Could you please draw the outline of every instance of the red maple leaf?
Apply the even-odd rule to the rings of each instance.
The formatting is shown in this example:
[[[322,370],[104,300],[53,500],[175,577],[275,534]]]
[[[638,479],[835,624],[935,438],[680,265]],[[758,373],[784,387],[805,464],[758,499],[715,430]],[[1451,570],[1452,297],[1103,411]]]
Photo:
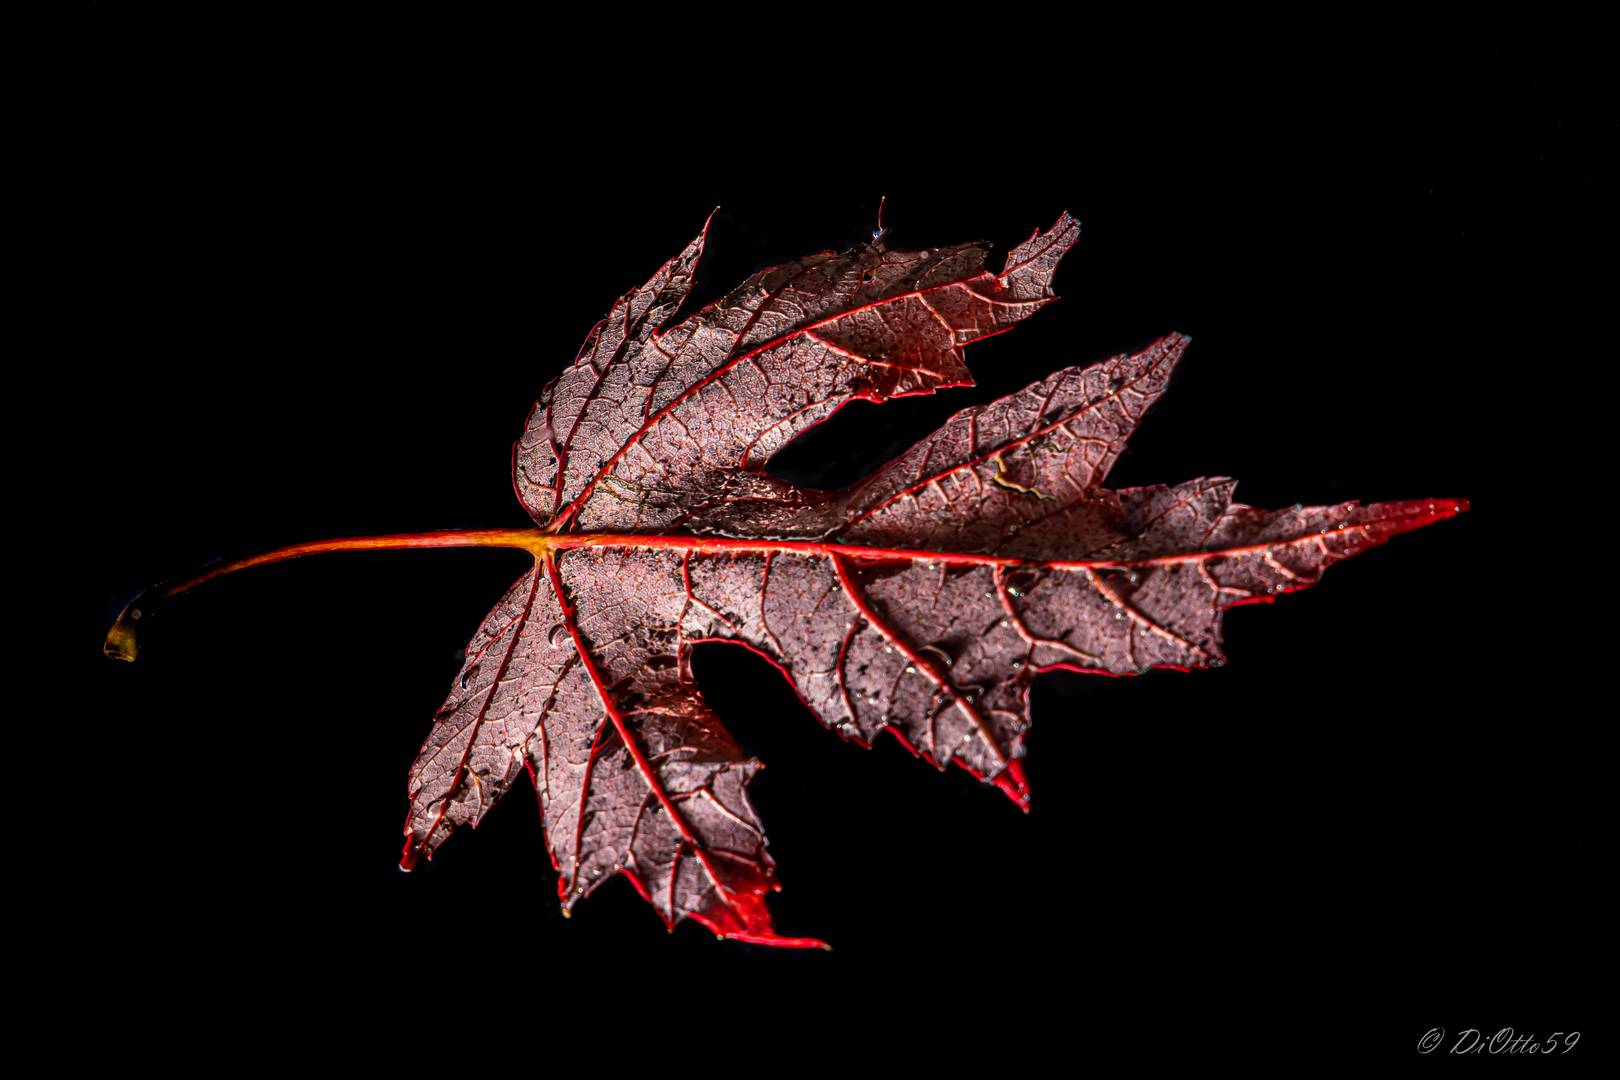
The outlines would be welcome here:
[[[984,270],[985,244],[899,252],[881,240],[764,269],[688,319],[666,326],[689,292],[708,228],[641,286],[624,294],[589,335],[575,362],[545,389],[512,453],[515,491],[539,528],[370,537],[303,544],[232,563],[138,597],[108,633],[108,654],[133,659],[136,625],[161,600],[238,569],[318,552],[402,547],[501,546],[528,549],[536,561],[485,618],[410,773],[404,868],[482,818],[526,770],[536,790],[564,910],[615,874],[625,874],[669,926],[690,917],[722,937],[792,947],[822,943],[774,933],[764,897],[778,885],[762,827],[745,791],[760,762],[746,756],[704,702],[688,669],[690,645],[714,640],[744,645],[776,666],[822,723],[863,747],[886,731],[937,768],[958,764],[1028,809],[1029,793],[1021,766],[1032,679],[1057,668],[1118,675],[1219,666],[1222,611],[1308,586],[1333,562],[1466,509],[1459,499],[1259,510],[1235,503],[1230,478],[1113,490],[1102,485],[1138,422],[1165,388],[1190,339],[1174,333],[1133,354],[1059,371],[1003,399],[968,409],[862,481],[836,493],[797,489],[764,471],[774,453],[853,399],[877,402],[971,384],[963,347],[1009,328],[1053,300],[1049,282],[1080,228],[1068,214],[1009,253],[999,274]]]

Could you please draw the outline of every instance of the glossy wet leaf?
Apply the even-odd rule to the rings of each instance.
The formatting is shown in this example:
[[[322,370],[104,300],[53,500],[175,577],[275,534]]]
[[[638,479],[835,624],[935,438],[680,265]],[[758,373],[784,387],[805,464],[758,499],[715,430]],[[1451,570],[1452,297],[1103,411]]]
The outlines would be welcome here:
[[[1331,563],[1463,509],[1457,500],[1258,510],[1235,503],[1229,478],[1110,491],[1106,474],[1188,347],[1175,333],[1138,352],[1060,371],[1006,398],[966,410],[863,481],[836,493],[796,489],[764,471],[771,454],[851,400],[877,401],[971,384],[964,348],[1031,316],[1052,300],[1051,276],[1079,236],[1079,224],[1066,214],[986,271],[984,244],[900,252],[877,242],[762,270],[690,318],[666,325],[689,291],[705,235],[619,299],[534,407],[513,455],[517,496],[550,540],[484,622],[411,773],[405,865],[439,848],[461,825],[475,826],[526,772],[535,786],[565,909],[617,873],[627,876],[668,924],[691,917],[725,937],[790,945],[816,942],[776,936],[763,898],[777,884],[762,825],[745,791],[760,763],[743,755],[689,677],[689,648],[702,641],[740,642],[776,665],[823,725],[858,745],[890,734],[930,764],[963,766],[1027,809],[1030,796],[1021,766],[1031,680],[1053,667],[1120,674],[1221,665],[1221,612],[1312,584]]]

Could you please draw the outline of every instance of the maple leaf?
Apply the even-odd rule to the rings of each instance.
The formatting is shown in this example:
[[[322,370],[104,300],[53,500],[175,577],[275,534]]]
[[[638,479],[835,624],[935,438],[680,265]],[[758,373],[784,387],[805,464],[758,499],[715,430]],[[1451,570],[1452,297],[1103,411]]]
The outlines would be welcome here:
[[[1167,384],[1190,339],[1172,333],[1139,352],[1057,372],[1003,399],[970,408],[860,482],[834,493],[796,488],[764,471],[774,453],[851,400],[881,401],[971,384],[963,348],[1013,326],[1053,300],[1051,277],[1080,230],[1068,213],[1009,253],[999,274],[984,270],[984,243],[903,252],[874,241],[765,269],[679,324],[667,325],[690,291],[709,226],[591,330],[574,363],[545,388],[512,452],[513,488],[538,527],[325,540],[269,552],[150,590],[128,606],[107,637],[108,654],[133,660],[136,624],[162,600],[232,571],[322,551],[496,545],[530,550],[536,561],[483,620],[409,775],[403,868],[433,854],[459,827],[476,827],[525,771],[535,787],[564,912],[613,875],[624,874],[669,927],[689,917],[722,937],[789,947],[823,944],[774,932],[764,896],[780,886],[746,785],[758,770],[703,701],[687,663],[694,643],[739,643],[775,664],[820,722],[863,747],[885,732],[940,770],[955,762],[1028,809],[1030,795],[1021,765],[1033,678],[1054,668],[1119,675],[1220,666],[1222,612],[1310,585],[1336,561],[1467,508],[1461,499],[1258,510],[1235,502],[1230,478],[1111,490],[1102,485],[1128,438]]]

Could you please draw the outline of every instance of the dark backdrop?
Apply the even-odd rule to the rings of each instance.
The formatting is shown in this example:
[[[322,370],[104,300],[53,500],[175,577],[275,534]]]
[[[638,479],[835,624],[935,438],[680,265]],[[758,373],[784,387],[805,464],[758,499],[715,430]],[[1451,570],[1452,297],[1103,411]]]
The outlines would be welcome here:
[[[509,450],[531,402],[617,295],[678,251],[719,203],[695,299],[709,300],[759,266],[867,237],[883,194],[894,246],[993,240],[992,261],[1067,208],[1083,221],[1083,237],[1056,276],[1057,305],[967,354],[979,387],[843,413],[790,451],[795,477],[832,486],[855,479],[960,408],[1178,330],[1194,338],[1181,369],[1112,475],[1118,486],[1231,474],[1251,505],[1465,496],[1475,511],[1336,566],[1315,589],[1228,615],[1224,670],[1115,679],[1048,674],[1034,692],[1028,818],[958,769],[940,775],[887,740],[864,752],[822,730],[769,667],[740,650],[704,646],[694,664],[705,693],[746,749],[770,765],[752,787],[785,888],[770,901],[779,931],[831,941],[831,956],[724,943],[686,923],[670,936],[624,880],[611,881],[563,921],[528,784],[414,875],[396,870],[408,767],[478,622],[526,562],[514,552],[341,554],[223,580],[173,606],[133,667],[94,658],[65,690],[91,687],[94,813],[62,819],[59,843],[95,867],[86,886],[62,894],[101,985],[138,1007],[150,973],[182,987],[183,1019],[155,1003],[149,1039],[225,1026],[279,1046],[353,1029],[361,1015],[406,1047],[474,1037],[522,1047],[542,1018],[589,1042],[666,1013],[669,1034],[757,1009],[802,1041],[806,1022],[898,1032],[902,1041],[994,1047],[1045,1037],[1097,1054],[1241,1040],[1244,1045],[1405,1059],[1428,1027],[1570,1031],[1592,1019],[1597,805],[1593,710],[1559,689],[1568,645],[1559,615],[1539,602],[1570,567],[1546,541],[1557,477],[1541,452],[1575,372],[1552,330],[1567,321],[1557,269],[1581,242],[1573,204],[1593,189],[1592,128],[1550,87],[1521,98],[1476,38],[1466,63],[1426,76],[1405,52],[1375,55],[1376,89],[1351,87],[1360,53],[1318,62],[1254,53],[1164,108],[1122,115],[1049,69],[1038,93],[964,90],[960,117],[910,113],[928,79],[844,81],[854,99],[832,109],[746,79],[699,91],[682,83],[586,118],[587,82],[503,83],[462,54],[451,74],[375,49],[336,64],[252,58],[253,77],[229,78],[237,54],[182,58],[190,80],[154,72],[86,106],[89,166],[64,183],[84,310],[72,325],[99,372],[71,392],[94,446],[78,488],[103,527],[76,647],[89,657],[121,604],[147,583],[213,559],[335,535],[526,524],[509,486]]]

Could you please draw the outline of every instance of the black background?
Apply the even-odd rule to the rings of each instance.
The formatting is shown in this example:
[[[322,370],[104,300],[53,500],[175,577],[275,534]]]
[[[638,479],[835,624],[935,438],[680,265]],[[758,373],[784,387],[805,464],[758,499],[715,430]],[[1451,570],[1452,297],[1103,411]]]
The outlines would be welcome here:
[[[65,338],[95,373],[69,387],[74,430],[93,434],[72,497],[99,524],[75,649],[90,660],[65,688],[95,739],[91,788],[53,842],[95,870],[55,893],[85,972],[68,995],[111,987],[157,1045],[227,1029],[283,1049],[362,1031],[356,1046],[568,1042],[662,1047],[741,1018],[796,1045],[818,1026],[891,1032],[900,1046],[1071,1046],[1089,1056],[1221,1046],[1403,1061],[1428,1027],[1583,1031],[1594,1054],[1600,855],[1594,706],[1578,703],[1564,672],[1583,658],[1563,614],[1562,468],[1546,449],[1601,348],[1562,341],[1584,315],[1568,267],[1585,243],[1600,141],[1550,47],[1443,27],[1417,46],[1231,52],[1155,107],[1138,91],[1179,65],[1145,46],[1133,78],[1099,94],[1062,80],[1108,49],[1024,41],[1033,83],[1008,62],[943,73],[931,58],[869,55],[818,80],[788,61],[696,80],[715,55],[690,56],[634,95],[602,71],[561,75],[557,39],[536,59],[434,42],[431,26],[398,49],[368,26],[325,36],[230,34],[231,47],[142,50],[80,102],[59,219],[79,305]],[[821,730],[770,668],[739,650],[705,646],[694,664],[706,694],[743,745],[769,765],[752,787],[785,888],[770,901],[778,931],[827,939],[831,955],[721,943],[693,924],[669,934],[625,881],[611,881],[563,921],[528,786],[413,875],[396,870],[408,767],[478,622],[527,561],[517,552],[381,553],[301,561],[224,580],[173,605],[132,667],[93,655],[118,608],[144,585],[208,561],[324,536],[526,524],[510,488],[508,453],[531,402],[617,295],[682,247],[718,203],[694,302],[706,302],[759,266],[863,240],[883,196],[893,246],[993,240],[992,261],[1068,208],[1084,229],[1054,281],[1060,302],[967,355],[979,387],[843,413],[791,451],[790,475],[830,486],[852,481],[960,408],[1178,330],[1194,338],[1181,369],[1112,475],[1116,487],[1230,474],[1251,505],[1464,496],[1475,510],[1337,566],[1316,589],[1228,615],[1224,670],[1109,680],[1053,673],[1034,692],[1028,818],[958,769],[940,775],[887,740],[865,753]]]

